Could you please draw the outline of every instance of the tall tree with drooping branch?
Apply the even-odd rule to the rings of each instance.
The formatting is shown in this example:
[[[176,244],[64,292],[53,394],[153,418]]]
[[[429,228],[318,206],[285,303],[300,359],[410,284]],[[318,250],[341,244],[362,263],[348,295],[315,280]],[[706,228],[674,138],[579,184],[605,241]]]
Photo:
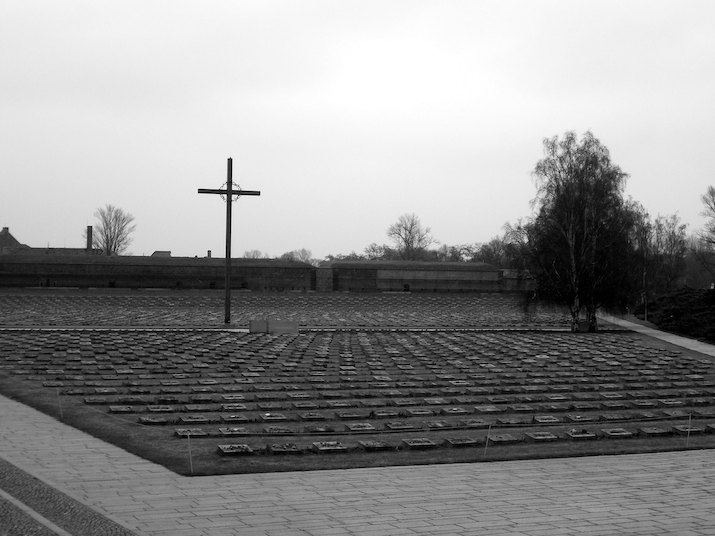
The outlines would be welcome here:
[[[622,196],[627,175],[611,161],[608,149],[589,131],[579,140],[574,132],[567,132],[563,138],[554,137],[543,140],[545,157],[537,163],[533,173],[537,188],[537,195],[533,202],[536,214],[523,228],[524,240],[528,247],[531,271],[537,280],[541,293],[567,305],[570,310],[573,330],[578,331],[584,310],[591,332],[597,329],[596,311],[603,305],[616,305],[629,282],[628,265],[626,260],[632,256],[633,227],[635,223],[633,210]]]

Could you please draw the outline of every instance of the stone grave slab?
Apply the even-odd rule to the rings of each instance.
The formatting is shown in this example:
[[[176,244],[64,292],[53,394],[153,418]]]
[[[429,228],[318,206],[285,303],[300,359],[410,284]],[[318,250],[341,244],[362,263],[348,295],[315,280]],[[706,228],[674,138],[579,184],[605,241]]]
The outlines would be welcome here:
[[[316,403],[311,401],[299,401],[293,403],[293,407],[297,409],[318,409],[319,407],[320,406]]]
[[[395,447],[383,441],[375,440],[367,440],[363,441],[358,441],[358,444],[367,452],[374,452],[381,451],[394,450]]]
[[[143,425],[165,425],[170,423],[169,419],[165,417],[149,416],[141,416],[138,420],[139,423]]]
[[[428,429],[433,430],[453,429],[458,428],[458,425],[451,423],[447,421],[439,420],[441,421],[428,421],[427,424]]]
[[[200,428],[179,428],[174,430],[177,437],[205,437],[209,434],[204,430]]]
[[[335,432],[335,428],[333,426],[326,424],[311,424],[313,425],[308,425],[304,427],[304,432],[312,434],[322,434],[331,433]]]
[[[314,411],[310,411],[299,414],[299,417],[304,420],[310,421],[325,420],[327,416],[319,412]]]
[[[244,436],[249,434],[249,430],[244,427],[219,427],[219,432],[224,436]]]
[[[246,444],[219,444],[217,447],[219,454],[227,456],[233,456],[252,455],[254,452],[252,448]]]
[[[478,406],[474,406],[475,411],[479,413],[497,413],[502,412],[505,410],[504,409],[495,405],[476,405]]]
[[[411,438],[403,439],[402,442],[403,445],[410,449],[419,450],[436,448],[437,444],[432,440],[428,438]]]
[[[612,439],[617,438],[629,438],[634,436],[633,432],[623,428],[605,428],[601,430],[603,437]]]
[[[288,420],[287,416],[282,413],[273,413],[269,412],[260,414],[259,418],[265,422],[271,422],[284,421]]]
[[[183,406],[182,411],[189,412],[203,412],[212,410],[206,405],[204,404],[187,404]]]
[[[294,435],[295,433],[293,430],[287,427],[279,426],[270,426],[263,428],[263,433],[270,435]]]
[[[515,412],[524,413],[532,412],[536,410],[537,409],[533,406],[529,404],[523,404],[519,403],[521,404],[514,404],[507,406],[507,409]]]
[[[371,432],[376,430],[375,426],[367,422],[361,423],[350,423],[345,425],[346,430],[352,432]]]
[[[680,409],[666,409],[661,412],[670,418],[688,418],[690,412]]]
[[[683,424],[685,425],[676,425],[672,427],[675,433],[681,435],[692,435],[701,434],[705,433],[705,428],[701,426],[691,425]]]
[[[659,399],[658,402],[661,406],[668,407],[668,408],[681,407],[685,405],[683,401],[682,400],[674,399]]]
[[[221,422],[227,423],[231,423],[248,422],[249,420],[248,416],[241,414],[224,414],[220,416]]]
[[[557,423],[561,422],[561,419],[555,416],[549,415],[538,415],[533,417],[533,422],[540,424],[550,424]]]
[[[187,416],[183,416],[179,417],[178,422],[181,424],[187,424],[185,425],[194,424],[207,424],[210,422],[209,418],[203,415],[191,415]]]
[[[566,420],[572,422],[595,422],[600,419],[600,415],[582,414],[567,414],[565,417]]]
[[[147,406],[147,411],[151,413],[171,413],[175,410],[172,406],[168,405],[163,405],[159,404],[161,405],[151,405]]]
[[[348,447],[337,441],[321,441],[317,442],[313,442],[312,447],[314,451],[321,454],[328,453],[343,453],[349,451]]]
[[[90,405],[99,405],[111,403],[107,397],[101,396],[89,396],[84,398],[84,403]]]
[[[543,431],[534,431],[532,432],[526,432],[525,435],[527,438],[535,442],[544,442],[555,441],[559,439],[558,435],[551,432]]]
[[[247,410],[247,406],[245,404],[241,403],[230,403],[226,404],[222,404],[221,406],[221,410],[224,411],[242,411]]]
[[[109,408],[109,413],[123,414],[132,413],[134,412],[134,408],[132,406],[124,405],[110,405]]]
[[[356,419],[365,419],[369,416],[365,412],[348,410],[343,410],[345,411],[340,411],[336,412],[336,417],[339,419],[351,420]]]
[[[487,440],[491,443],[499,445],[514,444],[522,441],[521,438],[512,434],[504,433],[492,433],[487,436]]]
[[[583,440],[595,440],[598,436],[594,433],[585,429],[571,429],[566,432],[566,434],[570,439],[582,441]]]
[[[395,418],[400,415],[398,411],[390,409],[379,409],[381,410],[376,410],[372,412],[372,416],[376,418]]]
[[[469,437],[458,437],[454,438],[446,438],[445,440],[448,445],[454,448],[462,448],[475,447],[479,446],[483,444],[483,442],[477,438]]]
[[[409,431],[420,430],[423,428],[413,423],[402,421],[392,421],[386,423],[385,426],[388,429],[394,431]]]
[[[532,422],[531,418],[520,416],[505,416],[497,418],[496,422],[501,425],[514,426],[527,424]]]
[[[615,412],[607,412],[600,415],[601,419],[607,421],[614,421],[625,420],[629,417],[627,414]]]
[[[469,411],[465,408],[457,406],[458,407],[452,407],[442,408],[440,411],[441,414],[449,416],[462,415],[470,414]]]
[[[638,430],[638,433],[647,437],[656,437],[672,435],[674,431],[670,428],[666,428],[662,426],[644,426]]]
[[[264,402],[256,404],[258,408],[265,411],[276,410],[282,409],[284,407],[283,403],[279,402]]]
[[[272,444],[268,445],[267,449],[271,454],[278,455],[292,455],[301,454],[302,450],[294,443],[284,443],[280,444]]]

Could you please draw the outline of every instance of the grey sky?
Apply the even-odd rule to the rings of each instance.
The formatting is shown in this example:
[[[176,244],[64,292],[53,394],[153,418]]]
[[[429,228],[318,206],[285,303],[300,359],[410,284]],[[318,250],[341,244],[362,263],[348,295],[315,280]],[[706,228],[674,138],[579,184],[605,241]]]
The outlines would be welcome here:
[[[197,187],[220,187],[226,179],[226,157],[234,157],[234,179],[244,188],[262,190],[262,197],[242,198],[235,207],[233,256],[254,248],[275,255],[297,248],[311,249],[315,257],[362,250],[372,242],[387,243],[386,228],[404,213],[416,213],[442,244],[482,242],[501,232],[504,223],[529,215],[534,188],[530,172],[542,154],[542,139],[574,130],[580,134],[589,129],[610,149],[613,161],[630,175],[626,192],[641,202],[652,215],[678,213],[693,231],[702,226],[700,196],[715,179],[715,2],[707,1],[351,1],[61,1],[5,0],[0,6],[0,223],[27,245],[82,247],[82,233],[97,208],[109,202],[134,214],[137,226],[130,252],[141,255],[168,249],[176,256],[223,255],[224,207],[218,197],[197,195]]]

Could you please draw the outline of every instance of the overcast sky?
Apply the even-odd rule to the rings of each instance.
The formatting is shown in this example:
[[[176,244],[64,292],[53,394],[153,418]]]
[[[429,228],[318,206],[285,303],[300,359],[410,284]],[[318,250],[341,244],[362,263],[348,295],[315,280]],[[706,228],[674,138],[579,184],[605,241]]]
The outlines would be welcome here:
[[[234,180],[243,188],[263,191],[261,197],[243,197],[234,206],[233,257],[255,248],[273,256],[302,247],[317,257],[362,250],[371,243],[388,243],[386,229],[403,213],[416,213],[441,244],[484,242],[501,232],[504,224],[529,215],[535,191],[531,172],[543,152],[542,138],[589,130],[610,150],[612,160],[630,175],[625,193],[640,201],[652,215],[678,213],[692,232],[703,226],[701,196],[715,180],[715,1],[484,1],[308,0],[252,1],[4,0],[0,4],[0,225],[28,246],[84,247],[83,232],[98,207],[111,203],[133,214],[137,226],[129,252],[139,255],[170,249],[174,256],[223,256],[225,207],[219,197],[197,194],[197,188],[219,188],[226,181],[226,158],[234,158]]]

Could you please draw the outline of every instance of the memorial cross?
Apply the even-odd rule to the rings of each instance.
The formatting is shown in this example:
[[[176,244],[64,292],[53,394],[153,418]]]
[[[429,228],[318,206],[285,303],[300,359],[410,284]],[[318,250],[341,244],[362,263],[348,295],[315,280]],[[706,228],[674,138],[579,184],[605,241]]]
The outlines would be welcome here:
[[[225,324],[230,324],[231,275],[231,235],[232,209],[233,197],[239,198],[241,195],[260,196],[260,191],[242,190],[239,185],[238,189],[234,189],[232,175],[232,158],[228,158],[227,169],[227,180],[225,189],[212,189],[198,188],[198,194],[216,194],[226,196],[226,232],[225,275]]]

